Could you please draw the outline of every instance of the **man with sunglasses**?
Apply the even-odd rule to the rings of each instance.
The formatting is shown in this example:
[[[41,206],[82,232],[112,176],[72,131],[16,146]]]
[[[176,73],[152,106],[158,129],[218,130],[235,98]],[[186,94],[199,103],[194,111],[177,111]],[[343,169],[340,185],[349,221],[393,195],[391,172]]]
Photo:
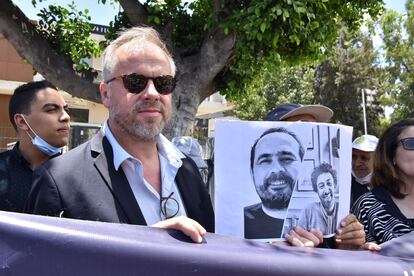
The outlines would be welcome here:
[[[155,226],[180,230],[197,242],[201,242],[205,231],[214,231],[214,217],[211,202],[195,163],[177,150],[161,133],[172,114],[172,93],[175,87],[175,66],[171,56],[155,30],[147,27],[135,27],[123,33],[106,48],[104,56],[103,82],[99,85],[103,104],[109,109],[109,118],[105,123],[102,130],[88,142],[39,168],[35,173],[34,186],[26,208],[30,213],[81,219]]]

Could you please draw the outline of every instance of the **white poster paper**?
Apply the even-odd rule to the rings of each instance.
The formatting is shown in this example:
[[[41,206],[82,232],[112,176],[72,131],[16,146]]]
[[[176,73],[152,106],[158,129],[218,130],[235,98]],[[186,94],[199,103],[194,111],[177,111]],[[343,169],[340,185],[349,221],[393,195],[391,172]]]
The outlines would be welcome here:
[[[258,122],[223,120],[218,120],[216,124],[215,145],[215,199],[216,233],[266,241],[283,240],[282,237],[293,227],[298,225],[306,229],[316,228],[322,231],[325,236],[332,236],[340,220],[349,213],[351,178],[351,151],[352,127],[332,124],[296,122]]]

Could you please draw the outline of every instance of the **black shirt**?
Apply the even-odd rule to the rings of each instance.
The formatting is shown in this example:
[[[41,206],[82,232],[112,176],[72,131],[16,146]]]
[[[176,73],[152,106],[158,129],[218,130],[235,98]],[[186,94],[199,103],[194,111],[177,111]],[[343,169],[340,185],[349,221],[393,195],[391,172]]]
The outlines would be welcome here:
[[[27,198],[31,188],[33,171],[31,170],[30,165],[23,157],[20,153],[17,142],[13,149],[0,153],[0,210],[5,211],[22,212]]]
[[[271,217],[264,212],[262,208],[262,203],[258,203],[253,205],[244,207],[244,232],[245,238],[250,239],[260,239],[281,238],[284,223],[284,219],[280,219]]]
[[[369,185],[363,185],[357,182],[354,176],[352,174],[351,194],[350,207],[352,207],[356,200],[362,195],[368,192],[369,192]]]
[[[379,244],[383,243],[392,239],[414,231],[414,218],[407,218],[400,210],[391,197],[390,193],[381,186],[377,186],[369,192],[360,197],[355,203],[351,211],[364,226],[364,228],[366,235],[366,240],[370,242],[375,242]]]

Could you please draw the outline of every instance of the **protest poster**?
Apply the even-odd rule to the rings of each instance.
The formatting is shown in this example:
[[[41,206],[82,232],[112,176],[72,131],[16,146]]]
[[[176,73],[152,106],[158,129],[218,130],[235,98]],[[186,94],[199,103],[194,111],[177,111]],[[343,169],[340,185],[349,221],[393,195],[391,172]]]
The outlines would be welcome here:
[[[322,123],[296,122],[258,122],[223,120],[218,120],[216,124],[215,143],[215,199],[216,233],[266,241],[283,240],[284,235],[293,227],[299,225],[306,229],[317,228],[323,232],[325,237],[332,236],[340,220],[349,213],[351,177],[351,151],[352,127]]]

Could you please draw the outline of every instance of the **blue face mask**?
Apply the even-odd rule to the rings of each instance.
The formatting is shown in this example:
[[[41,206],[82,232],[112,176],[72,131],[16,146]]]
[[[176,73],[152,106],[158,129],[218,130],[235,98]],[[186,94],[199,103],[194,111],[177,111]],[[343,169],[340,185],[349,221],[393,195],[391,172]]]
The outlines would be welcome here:
[[[22,114],[22,116],[23,118],[26,123],[30,129],[35,135],[35,137],[32,137],[27,131],[28,136],[31,138],[32,144],[38,148],[41,151],[46,154],[50,156],[57,155],[55,154],[61,153],[62,148],[57,148],[51,145],[44,140],[39,136],[34,131],[31,127],[26,120]]]

